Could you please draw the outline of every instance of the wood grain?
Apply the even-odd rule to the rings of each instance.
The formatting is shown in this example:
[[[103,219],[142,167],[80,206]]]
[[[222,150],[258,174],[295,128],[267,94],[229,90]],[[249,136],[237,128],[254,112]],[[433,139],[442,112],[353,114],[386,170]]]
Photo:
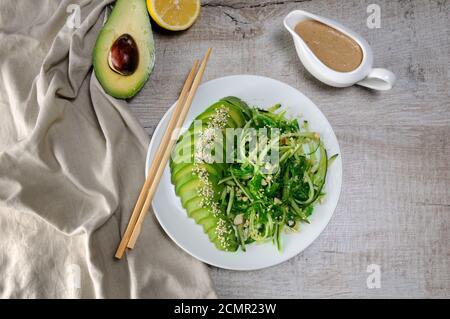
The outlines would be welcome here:
[[[202,2],[202,16],[190,30],[178,34],[155,29],[157,51],[156,66],[145,89],[131,101],[131,108],[150,135],[163,115],[179,94],[180,84],[172,79],[182,79],[186,70],[180,66],[189,64],[211,45],[215,53],[205,74],[205,81],[226,75],[247,73],[272,77],[296,87],[315,102],[328,118],[336,133],[341,146],[344,169],[344,180],[341,198],[334,216],[324,232],[309,248],[293,259],[273,268],[252,272],[233,272],[210,267],[219,297],[343,297],[450,297],[450,60],[450,2],[445,0],[423,1],[377,1],[381,8],[381,29],[368,29],[366,7],[373,1],[352,1],[212,0]],[[282,25],[283,17],[292,9],[302,9],[338,20],[362,34],[374,48],[375,66],[390,68],[399,79],[393,90],[379,93],[357,87],[334,89],[321,84],[305,71],[297,58],[291,38]],[[378,264],[381,268],[381,289],[368,289],[366,284],[368,264]]]

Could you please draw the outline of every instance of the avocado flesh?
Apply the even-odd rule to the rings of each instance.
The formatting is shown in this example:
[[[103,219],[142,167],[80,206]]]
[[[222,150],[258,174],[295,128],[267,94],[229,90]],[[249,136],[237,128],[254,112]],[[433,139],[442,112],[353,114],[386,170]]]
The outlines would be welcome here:
[[[195,142],[194,137],[197,136],[192,124],[186,132],[179,138],[173,151],[171,160],[169,165],[171,170],[171,180],[175,187],[175,193],[180,197],[182,205],[186,210],[189,217],[194,219],[196,223],[203,227],[204,232],[207,234],[210,240],[219,250],[232,251],[236,251],[239,246],[231,221],[226,218],[222,210],[218,215],[214,212],[212,206],[203,204],[203,195],[198,192],[203,183],[194,172],[195,166],[204,167],[208,173],[208,180],[211,184],[214,192],[213,199],[217,204],[226,185],[217,183],[223,178],[225,169],[230,165],[227,163],[194,163]],[[239,128],[245,125],[244,109],[249,107],[238,98],[232,97],[227,97],[212,105],[196,117],[196,120],[202,120],[201,130],[206,129],[217,109],[223,106],[227,107],[229,117],[225,125],[224,130],[228,128]],[[226,243],[218,236],[217,228],[224,219],[226,224],[219,226],[231,231],[226,234]],[[227,140],[224,139],[220,145],[225,152]]]
[[[194,165],[192,164],[188,164],[190,165],[186,166],[177,173],[172,175],[172,180],[173,184],[178,185],[176,186],[181,185],[185,182],[197,176],[193,173]],[[198,166],[204,167],[211,176],[215,177],[215,180],[219,181],[219,176],[221,176],[221,174],[215,169],[213,165],[209,164],[198,164]]]
[[[96,76],[106,93],[114,97],[123,99],[133,97],[143,87],[149,76],[154,65],[155,55],[154,43],[149,16],[147,12],[146,4],[145,0],[117,0],[117,1],[107,21],[99,33],[94,49],[93,56],[93,65]],[[137,68],[132,75],[122,75],[112,70],[108,62],[109,53],[114,42],[123,34],[129,34],[136,43],[139,54],[139,60]]]

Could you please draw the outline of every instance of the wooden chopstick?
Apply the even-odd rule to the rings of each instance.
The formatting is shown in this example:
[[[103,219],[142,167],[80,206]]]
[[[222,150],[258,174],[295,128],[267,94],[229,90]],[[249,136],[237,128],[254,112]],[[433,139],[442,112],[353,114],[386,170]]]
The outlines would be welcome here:
[[[186,79],[175,108],[171,117],[166,131],[161,141],[157,152],[150,168],[149,169],[148,174],[137,201],[134,208],[125,232],[114,256],[118,259],[122,258],[126,249],[129,240],[137,221],[143,206],[153,180],[156,173],[158,164],[160,163],[163,157],[164,153],[171,138],[171,135],[178,121],[179,114],[180,114],[193,81],[198,67],[198,60],[196,60]]]
[[[146,216],[164,169],[172,151],[172,148],[176,141],[173,137],[169,142],[167,147],[165,150],[164,155],[157,169],[154,179],[146,197],[145,201],[134,228],[132,231],[127,247],[133,250],[140,232],[141,226]],[[185,120],[186,116],[194,98],[197,90],[199,86],[209,58],[211,53],[212,48],[209,48],[206,53],[201,65],[192,85],[192,87],[186,100],[185,104],[180,113],[176,125],[176,129],[180,129]]]

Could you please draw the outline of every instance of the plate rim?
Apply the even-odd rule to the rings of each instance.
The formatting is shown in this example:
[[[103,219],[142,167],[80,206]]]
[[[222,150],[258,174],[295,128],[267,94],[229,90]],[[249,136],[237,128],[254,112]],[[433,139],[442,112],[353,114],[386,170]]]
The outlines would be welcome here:
[[[311,102],[326,121],[331,129],[331,132],[335,137],[340,159],[340,168],[339,166],[340,176],[336,203],[332,208],[332,212],[328,220],[323,225],[317,233],[301,250],[290,255],[267,266],[251,267],[231,267],[222,265],[211,261],[207,261],[203,258],[192,252],[182,244],[169,232],[164,224],[160,219],[153,205],[153,198],[151,205],[155,216],[160,226],[169,237],[173,241],[184,251],[198,260],[209,265],[223,269],[238,271],[250,271],[270,268],[290,260],[304,251],[321,235],[328,225],[334,215],[341,196],[343,179],[343,175],[342,152],[336,135],[333,128],[327,118],[316,104],[311,99],[296,88],[286,83],[279,80],[264,76],[249,74],[238,74],[234,75],[230,75],[213,79],[205,82],[200,85],[199,88],[204,85],[226,79],[238,77],[251,77],[278,82],[280,84],[291,88],[298,92]],[[147,177],[149,165],[150,165],[150,151],[153,147],[155,143],[154,136],[161,128],[166,119],[173,111],[178,100],[176,100],[167,110],[156,126],[148,146],[145,163],[145,177]],[[166,169],[168,164],[167,163],[165,169]]]

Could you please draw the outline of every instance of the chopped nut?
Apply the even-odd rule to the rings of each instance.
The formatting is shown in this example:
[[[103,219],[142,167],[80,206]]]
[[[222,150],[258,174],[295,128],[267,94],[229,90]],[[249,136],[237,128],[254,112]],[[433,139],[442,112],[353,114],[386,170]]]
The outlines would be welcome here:
[[[234,225],[239,225],[243,223],[244,222],[243,218],[243,214],[239,214],[235,216],[234,221],[233,220]]]

